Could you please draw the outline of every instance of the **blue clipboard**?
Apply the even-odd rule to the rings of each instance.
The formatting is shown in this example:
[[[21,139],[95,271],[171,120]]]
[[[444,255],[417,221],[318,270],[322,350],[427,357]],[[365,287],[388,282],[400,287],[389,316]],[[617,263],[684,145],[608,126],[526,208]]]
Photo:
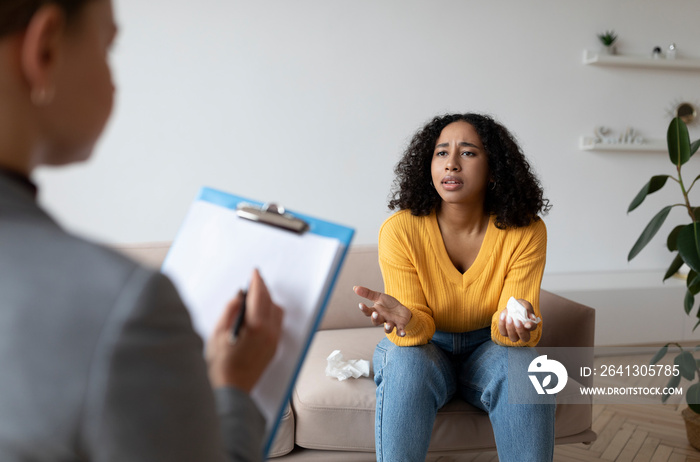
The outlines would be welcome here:
[[[264,457],[268,454],[309,346],[321,320],[354,234],[354,229],[275,206],[205,187],[192,204],[163,264],[162,271],[172,279],[190,312],[195,329],[206,340],[227,303],[240,289],[245,288],[253,269],[259,270],[270,292],[272,299],[285,310],[283,334],[274,359],[251,394],[267,421],[264,450]]]

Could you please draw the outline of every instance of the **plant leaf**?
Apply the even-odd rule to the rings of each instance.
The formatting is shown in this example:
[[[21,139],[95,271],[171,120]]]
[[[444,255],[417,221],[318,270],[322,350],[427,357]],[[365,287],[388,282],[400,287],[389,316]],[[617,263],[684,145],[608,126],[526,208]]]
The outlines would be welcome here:
[[[689,315],[693,308],[695,300],[695,296],[700,290],[700,281],[698,278],[698,273],[691,269],[686,279],[687,289],[684,299],[684,309],[687,315]]]
[[[697,413],[700,413],[700,383],[696,383],[691,385],[686,392],[686,401],[691,409],[692,410]]]
[[[700,239],[700,228],[697,227],[697,222],[685,226],[678,234],[677,241],[678,250],[683,260],[690,268],[699,273],[700,273],[700,252],[698,251]]]
[[[667,133],[667,141],[670,159],[673,164],[679,167],[689,160],[691,151],[689,134],[686,124],[678,117],[674,117],[670,124]]]
[[[632,260],[648,243],[656,234],[664,222],[673,206],[666,206],[656,215],[652,219],[646,227],[631,250],[628,256],[628,261]],[[700,262],[700,257],[698,259]]]
[[[678,250],[677,243],[677,238],[680,231],[685,225],[678,225],[672,230],[667,239],[667,246],[668,250],[672,252]]]
[[[679,375],[677,376],[672,376],[668,382],[666,386],[668,388],[675,388],[680,384],[681,376]],[[662,397],[662,403],[665,403],[668,398],[670,395],[665,393]]]
[[[690,148],[690,156],[694,155],[698,150],[700,147],[700,139],[697,140],[691,143]]]
[[[694,270],[690,270],[686,280],[687,289],[694,295],[697,295],[700,291],[700,276]]]
[[[635,197],[631,203],[628,209],[628,213],[635,209],[643,202],[647,195],[651,194],[661,189],[665,185],[667,181],[671,177],[668,175],[658,175],[652,177],[643,187]]]
[[[676,254],[676,256],[673,261],[671,265],[664,276],[663,281],[665,281],[671,277],[676,274],[683,264],[684,263],[682,258],[680,254]]]
[[[689,315],[693,307],[695,298],[693,294],[689,291],[686,291],[686,293],[684,299],[684,309],[686,314]]]
[[[659,350],[650,361],[650,364],[653,365],[655,364],[667,354],[668,350],[668,345],[666,345]]]
[[[684,351],[677,355],[674,360],[674,364],[679,365],[680,375],[687,379],[692,381],[695,376],[695,359],[691,353],[687,351]]]

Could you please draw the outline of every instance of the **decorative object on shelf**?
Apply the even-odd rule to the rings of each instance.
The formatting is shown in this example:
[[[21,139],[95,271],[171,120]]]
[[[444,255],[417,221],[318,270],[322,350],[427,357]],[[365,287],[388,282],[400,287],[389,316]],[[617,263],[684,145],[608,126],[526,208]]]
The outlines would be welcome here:
[[[598,151],[621,152],[657,152],[661,153],[666,152],[666,144],[664,140],[658,139],[647,140],[643,143],[616,144],[608,143],[596,143],[594,136],[581,136],[579,140],[579,149],[583,151]]]
[[[683,102],[677,106],[676,111],[676,117],[678,117],[682,120],[687,124],[692,124],[696,119],[697,115],[697,111],[696,107],[692,104],[687,102]]]
[[[658,140],[650,140],[643,138],[633,127],[627,127],[624,132],[617,134],[612,134],[609,128],[597,125],[594,129],[594,136],[581,136],[579,148],[582,150],[601,151],[656,151],[660,152],[665,151],[665,142]]]
[[[657,46],[653,48],[652,54],[652,58],[657,59],[659,59],[662,55],[662,51],[661,47]]]
[[[610,30],[598,35],[599,39],[603,45],[603,51],[608,54],[613,55],[617,54],[615,42],[618,38],[614,31]]]
[[[612,144],[614,143],[596,143],[594,136],[581,136],[579,142],[579,149],[583,151],[606,151],[629,152],[666,152],[666,144],[664,140],[658,140],[654,139],[650,140],[646,140],[642,143]]]
[[[620,133],[619,135],[609,135],[611,129],[601,126],[599,126],[594,128],[594,142],[597,144],[601,143],[608,144],[641,144],[645,143],[645,139],[638,135],[635,129],[631,127],[627,127],[624,133]]]
[[[669,158],[676,168],[677,176],[665,175],[653,176],[634,198],[629,207],[628,213],[637,208],[647,196],[659,190],[671,179],[679,185],[683,199],[681,203],[667,206],[655,215],[646,227],[632,248],[628,256],[628,261],[633,259],[649,242],[657,233],[663,224],[672,208],[681,207],[688,213],[690,224],[682,224],[675,227],[669,234],[667,240],[667,247],[675,256],[663,279],[665,281],[676,273],[684,263],[690,268],[686,281],[686,294],[684,300],[684,311],[689,316],[695,305],[695,297],[700,291],[700,208],[692,207],[689,200],[689,192],[700,178],[700,174],[687,188],[682,176],[682,168],[700,147],[700,139],[691,143],[687,126],[680,117],[674,117],[670,124],[667,133],[667,139]],[[695,380],[700,379],[700,370],[692,352],[684,349],[679,344],[675,344],[680,350],[673,363],[679,366],[679,375],[670,377],[667,387],[678,387],[682,377],[694,383],[685,392],[686,398],[690,411],[684,411],[689,440],[694,447],[700,446],[697,427],[693,430],[690,426],[700,412],[700,384]],[[657,352],[649,363],[655,364],[667,354],[668,348],[673,343],[668,343]],[[663,395],[662,402],[668,400],[668,395]],[[700,325],[700,320],[694,326],[693,331]],[[700,319],[700,309],[695,314]],[[688,414],[691,410],[696,415]],[[699,351],[697,346],[694,351]]]
[[[676,57],[676,52],[677,50],[676,45],[675,43],[671,43],[666,54],[666,59],[675,59]]]
[[[681,118],[686,125],[692,125],[698,122],[697,115],[697,109],[700,104],[696,101],[692,102],[686,99],[681,98],[673,101],[671,104],[669,109],[667,109],[667,113],[670,118],[677,117]]]

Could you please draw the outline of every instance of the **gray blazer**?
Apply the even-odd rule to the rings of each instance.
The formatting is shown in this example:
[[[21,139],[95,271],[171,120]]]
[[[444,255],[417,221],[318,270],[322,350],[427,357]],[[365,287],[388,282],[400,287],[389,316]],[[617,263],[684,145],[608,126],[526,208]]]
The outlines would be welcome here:
[[[171,282],[160,273],[146,269],[107,249],[67,234],[36,204],[32,190],[19,181],[0,172],[0,461],[63,461],[194,462],[261,459],[264,419],[247,395],[231,387],[212,392],[207,376],[201,340],[193,330],[188,314]]]

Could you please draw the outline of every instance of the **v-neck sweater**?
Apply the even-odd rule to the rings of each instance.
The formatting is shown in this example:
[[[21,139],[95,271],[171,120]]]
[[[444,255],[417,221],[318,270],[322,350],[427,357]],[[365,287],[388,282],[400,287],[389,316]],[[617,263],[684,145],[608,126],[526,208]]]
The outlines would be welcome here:
[[[385,291],[411,310],[412,318],[406,327],[406,337],[400,337],[393,332],[387,337],[399,347],[427,344],[436,330],[455,333],[472,331],[490,326],[492,340],[496,343],[509,346],[536,346],[541,336],[543,322],[538,324],[527,343],[520,341],[514,343],[500,334],[498,327],[499,317],[511,296],[529,301],[533,306],[535,314],[540,317],[539,303],[540,287],[545,266],[547,237],[545,224],[540,218],[525,227],[500,229],[495,226],[495,217],[491,216],[479,253],[473,263],[463,274],[454,266],[446,250],[435,212],[425,216],[414,216],[407,209],[390,216],[381,227],[379,235],[379,261],[385,285]]]

